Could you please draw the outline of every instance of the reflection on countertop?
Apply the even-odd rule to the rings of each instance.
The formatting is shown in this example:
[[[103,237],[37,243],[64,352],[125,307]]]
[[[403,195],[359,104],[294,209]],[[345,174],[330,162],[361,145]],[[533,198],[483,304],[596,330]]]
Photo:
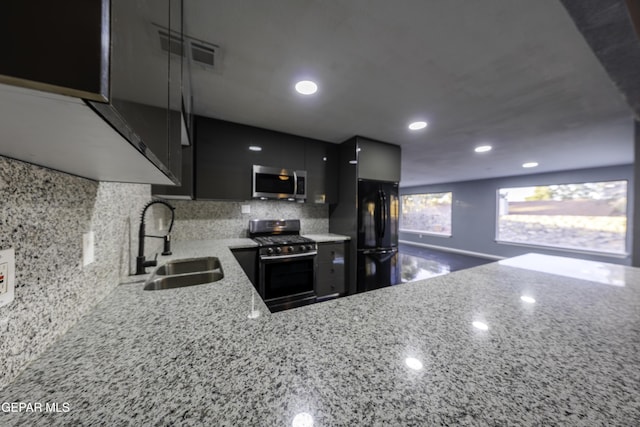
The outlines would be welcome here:
[[[615,286],[625,286],[625,267],[621,265],[592,261],[566,257],[554,256],[532,253],[499,261],[500,264],[508,266],[557,275]]]
[[[177,257],[220,256],[226,278],[213,284],[156,292],[143,292],[140,284],[121,285],[59,340],[1,393],[5,402],[69,402],[69,413],[3,413],[1,423],[11,425],[169,425],[233,425],[288,426],[301,422],[317,426],[354,425],[637,425],[640,355],[640,270],[623,266],[625,286],[586,286],[582,280],[492,263],[425,280],[394,286],[252,319],[248,317],[255,292],[229,250],[229,241],[200,241],[173,245]],[[258,301],[258,310],[267,309]]]

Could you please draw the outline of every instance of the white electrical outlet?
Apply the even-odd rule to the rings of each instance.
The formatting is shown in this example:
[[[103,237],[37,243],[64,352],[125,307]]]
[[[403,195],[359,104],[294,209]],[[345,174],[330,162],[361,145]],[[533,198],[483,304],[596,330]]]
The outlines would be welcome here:
[[[94,234],[93,230],[83,234],[83,267],[88,265],[94,262]]]
[[[164,218],[160,217],[162,218],[158,218],[157,223],[157,227],[158,231],[163,231],[165,228]]]
[[[14,248],[0,251],[0,307],[8,304],[12,302],[14,298],[15,278],[15,257]]]
[[[243,214],[247,214],[251,213],[251,205],[241,205],[241,213]]]

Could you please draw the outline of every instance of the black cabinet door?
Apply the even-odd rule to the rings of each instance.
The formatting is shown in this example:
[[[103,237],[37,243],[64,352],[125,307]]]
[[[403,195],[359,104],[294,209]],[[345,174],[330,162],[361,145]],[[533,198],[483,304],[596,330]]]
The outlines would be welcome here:
[[[182,0],[71,0],[60,2],[36,0],[2,2],[0,6],[0,35],[3,41],[3,58],[0,62],[0,82],[83,98],[89,105],[149,161],[140,163],[155,176],[158,169],[173,182],[179,183],[181,163],[180,128],[182,65],[182,55],[170,55],[162,46],[160,34],[168,32],[182,37]],[[99,179],[112,181],[129,180],[106,168],[107,172],[99,174]],[[86,135],[78,134],[66,138],[81,144]],[[110,161],[91,157],[91,149],[86,147],[86,152],[79,149],[91,161]],[[101,144],[121,144],[121,138],[114,133],[114,138]],[[167,180],[153,177],[151,182],[166,182]],[[134,182],[138,182],[138,171],[133,171]],[[36,163],[49,166],[47,158]],[[120,165],[114,165],[111,170],[118,170]],[[74,173],[73,167],[64,171]]]
[[[232,252],[234,256],[253,285],[258,289],[258,248],[248,248],[246,249],[233,249]]]
[[[180,30],[181,20],[171,14],[181,12],[180,0],[156,0],[152,2],[144,0],[111,0],[110,104],[91,102],[91,106],[155,165],[178,185],[181,165],[181,153],[179,145],[179,132],[175,129],[180,123],[179,113],[180,97],[175,94],[180,90],[181,66],[174,66],[173,85],[171,70],[172,59],[168,51],[162,49],[161,34],[174,30]]]
[[[345,294],[347,290],[346,281],[346,264],[347,258],[346,242],[337,242],[335,243],[318,243],[318,251],[316,269],[316,294],[318,298],[333,297]]]
[[[401,177],[401,150],[400,146],[372,140],[366,138],[358,137],[357,142],[358,178],[365,179],[394,182],[399,182]]]
[[[0,6],[0,37],[2,41],[2,59],[0,63],[0,82],[106,102],[109,96],[109,51],[102,46],[109,46],[109,0],[67,0],[62,2],[43,0],[23,0],[19,1],[3,1]]]
[[[181,172],[180,185],[176,186],[154,185],[152,187],[152,194],[163,198],[186,199],[194,199],[194,173],[193,164],[194,160],[193,155],[193,145],[181,147],[182,152],[181,159],[182,163]]]
[[[268,166],[296,170],[305,170],[305,143],[308,139],[274,131],[203,117],[196,117],[195,157],[196,161],[196,199],[215,200],[249,200],[252,196],[252,165]]]
[[[337,202],[338,182],[338,175],[337,171],[338,163],[338,145],[314,140],[308,140],[305,146],[305,169],[307,172],[307,203],[329,204]]]

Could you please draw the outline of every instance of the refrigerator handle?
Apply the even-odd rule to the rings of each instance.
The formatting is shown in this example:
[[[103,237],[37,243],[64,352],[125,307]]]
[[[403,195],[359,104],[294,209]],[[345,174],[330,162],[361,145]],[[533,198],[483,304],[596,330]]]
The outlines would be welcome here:
[[[382,190],[378,189],[378,197],[376,211],[377,215],[376,216],[376,235],[378,239],[381,239],[383,235],[383,225],[384,205],[383,201]]]
[[[382,223],[380,237],[383,238],[386,232],[386,226],[388,218],[388,208],[387,203],[386,194],[383,189],[382,191],[381,189],[382,211]]]

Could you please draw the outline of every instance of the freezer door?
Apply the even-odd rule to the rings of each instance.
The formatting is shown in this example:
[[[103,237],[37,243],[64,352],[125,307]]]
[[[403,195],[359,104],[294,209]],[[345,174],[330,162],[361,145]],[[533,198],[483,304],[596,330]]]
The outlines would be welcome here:
[[[357,292],[363,292],[390,286],[397,284],[401,282],[400,277],[401,272],[399,262],[397,248],[390,248],[378,250],[359,250],[357,256]]]

